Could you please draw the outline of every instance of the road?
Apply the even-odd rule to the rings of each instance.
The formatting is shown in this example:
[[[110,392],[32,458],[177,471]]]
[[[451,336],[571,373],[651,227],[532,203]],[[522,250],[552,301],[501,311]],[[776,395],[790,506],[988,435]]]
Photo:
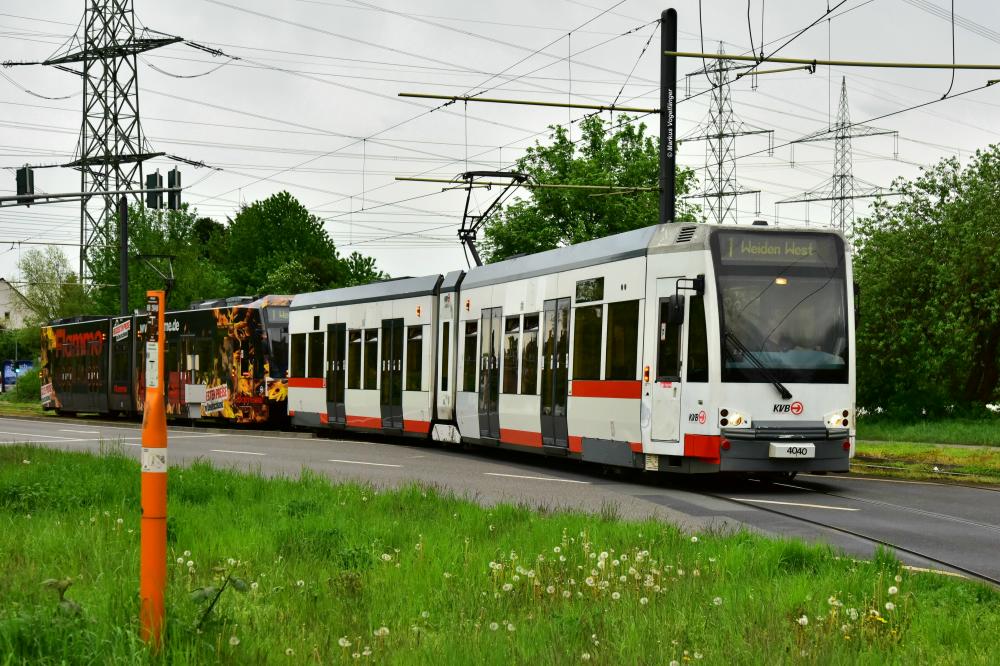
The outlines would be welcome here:
[[[335,480],[357,480],[388,487],[417,482],[443,488],[485,505],[506,501],[551,509],[571,509],[596,513],[613,509],[622,518],[667,520],[689,531],[744,528],[768,534],[828,543],[852,555],[869,557],[879,541],[896,546],[901,559],[909,565],[940,570],[964,569],[1000,580],[1000,558],[995,557],[1000,541],[1000,491],[930,483],[837,476],[800,475],[793,482],[777,484],[721,478],[681,477],[610,473],[600,467],[498,450],[465,451],[423,443],[376,440],[319,438],[300,433],[170,427],[169,432],[170,464],[179,465],[204,458],[218,465],[274,475],[296,476],[306,466]],[[74,451],[97,451],[109,442],[120,442],[126,452],[139,458],[141,435],[138,424],[71,419],[0,418],[0,444],[31,442]]]

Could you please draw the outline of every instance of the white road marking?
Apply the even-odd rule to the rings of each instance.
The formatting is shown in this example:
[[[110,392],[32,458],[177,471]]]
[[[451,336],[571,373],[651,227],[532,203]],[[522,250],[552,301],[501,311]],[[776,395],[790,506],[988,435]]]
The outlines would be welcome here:
[[[903,565],[903,568],[913,572],[928,573],[933,573],[946,576],[965,578],[967,577],[960,573],[936,569],[927,568],[909,565]]]
[[[747,498],[727,498],[734,501],[768,504],[824,509],[846,511],[855,512],[861,510],[856,508],[838,507],[824,505],[767,500]]]
[[[378,466],[394,468],[401,468],[403,465],[357,461],[347,460],[331,459],[327,462],[339,463],[364,465],[373,466]]]
[[[50,435],[46,435],[37,433],[26,433],[18,432],[0,431],[0,435],[11,435],[30,438],[40,437],[48,439],[63,440],[68,440],[72,441],[74,438]]]
[[[80,434],[100,434],[100,431],[81,430],[73,429],[60,429],[61,432],[70,432]]]
[[[497,473],[491,473],[487,472],[483,475],[531,480],[550,481],[580,484],[589,485],[591,482],[584,481],[547,477],[520,475]]]
[[[220,450],[214,449],[210,452],[213,452],[235,454],[251,455],[256,456],[266,456],[266,453],[253,452],[230,450]]]

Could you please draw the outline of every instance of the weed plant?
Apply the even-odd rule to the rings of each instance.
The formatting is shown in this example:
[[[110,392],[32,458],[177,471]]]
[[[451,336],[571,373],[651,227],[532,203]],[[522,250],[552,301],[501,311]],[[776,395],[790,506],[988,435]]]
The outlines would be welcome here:
[[[612,664],[989,664],[1000,654],[1000,592],[952,577],[908,572],[890,553],[880,551],[872,561],[858,561],[826,548],[748,534],[685,534],[667,523],[619,521],[610,508],[598,516],[505,505],[483,507],[428,487],[415,486],[389,491],[359,484],[338,484],[305,470],[299,478],[270,478],[197,464],[170,470],[168,614],[164,649],[155,655],[138,640],[139,465],[113,448],[100,456],[20,446],[0,446],[0,664],[250,664],[265,663],[534,664],[586,662]]]

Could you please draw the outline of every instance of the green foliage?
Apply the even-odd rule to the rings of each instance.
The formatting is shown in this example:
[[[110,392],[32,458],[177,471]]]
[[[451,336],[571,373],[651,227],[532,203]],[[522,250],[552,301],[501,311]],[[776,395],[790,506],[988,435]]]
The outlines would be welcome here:
[[[0,329],[0,359],[36,359],[40,352],[40,331],[38,325],[27,325],[19,329]]]
[[[595,196],[593,191],[563,189],[532,189],[528,199],[516,199],[486,224],[483,245],[484,254],[492,263],[518,254],[538,252],[656,224],[659,220],[659,192],[654,191]],[[538,183],[608,185],[630,187],[657,187],[659,175],[659,141],[647,135],[645,123],[623,122],[623,116],[612,126],[595,114],[581,123],[582,139],[578,144],[570,141],[567,131],[561,127],[554,127],[550,145],[537,144],[518,160],[516,170],[528,174]],[[676,193],[678,198],[689,192],[696,182],[693,170],[677,167]],[[684,201],[678,201],[676,215],[677,221],[696,221],[699,208]]]
[[[47,245],[43,248],[33,248],[24,252],[18,264],[25,285],[21,290],[28,312],[25,318],[29,326],[47,322],[52,319],[77,315],[91,311],[94,303],[79,283],[78,275],[70,268],[69,260],[59,247]]]
[[[40,398],[40,390],[41,384],[39,374],[39,368],[36,366],[19,376],[14,389],[14,399],[19,402],[37,402]]]
[[[166,287],[163,275],[169,274],[167,260],[162,258],[138,259],[134,255],[171,255],[175,282],[168,296],[168,309],[184,309],[193,301],[233,294],[233,287],[224,269],[208,260],[214,252],[222,234],[206,223],[186,207],[180,210],[152,210],[136,205],[129,208],[129,309],[143,308],[145,304],[146,291]],[[110,243],[94,250],[94,280],[99,286],[93,290],[94,313],[103,314],[117,313],[119,309],[119,272],[118,225],[116,220]]]
[[[939,415],[983,410],[983,405],[997,400],[1000,366],[1000,204],[1000,147],[995,145],[976,153],[964,169],[953,157],[925,169],[912,181],[898,180],[893,187],[903,193],[899,199],[877,201],[871,216],[855,225],[855,274],[861,288],[858,339],[858,403],[871,410],[881,407],[896,417],[916,414]]]

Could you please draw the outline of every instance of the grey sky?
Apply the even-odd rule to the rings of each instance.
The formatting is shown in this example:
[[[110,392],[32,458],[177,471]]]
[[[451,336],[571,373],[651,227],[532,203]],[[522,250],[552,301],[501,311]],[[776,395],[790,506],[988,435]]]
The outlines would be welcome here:
[[[152,147],[223,168],[217,173],[183,166],[187,200],[202,214],[222,221],[238,207],[286,188],[323,219],[340,249],[370,254],[393,276],[443,271],[465,265],[456,236],[465,193],[441,191],[435,184],[395,183],[394,176],[423,174],[449,178],[468,168],[507,167],[552,124],[581,116],[564,110],[472,104],[424,114],[434,103],[396,98],[401,91],[459,94],[489,90],[492,96],[608,103],[614,99],[634,66],[620,99],[641,106],[658,106],[658,35],[637,63],[665,3],[630,0],[605,13],[616,0],[567,0],[490,2],[355,0],[135,0],[136,15],[145,26],[214,46],[241,58],[199,78],[174,78],[156,70],[187,76],[203,73],[227,61],[177,44],[141,56],[140,100],[144,131]],[[802,72],[760,77],[755,91],[746,79],[733,86],[735,113],[748,124],[775,130],[776,145],[827,126],[829,105],[835,114],[840,77],[846,75],[853,121],[861,121],[942,96],[950,83],[948,71],[854,69],[829,72],[822,67],[815,75]],[[946,0],[848,0],[829,24],[825,20],[780,52],[789,57],[852,59],[951,62],[951,25],[926,7],[949,11]],[[1000,85],[874,123],[900,132],[898,161],[891,138],[878,137],[854,141],[855,175],[880,186],[949,154],[962,157],[995,141],[1000,125]],[[0,167],[59,162],[72,156],[80,123],[80,83],[73,75],[41,68],[15,68],[2,71],[22,86],[51,97],[75,95],[66,100],[41,100],[0,79]],[[53,53],[77,25],[84,5],[78,0],[5,0],[0,8],[0,60],[42,59]],[[775,201],[820,184],[832,171],[833,144],[797,146],[793,169],[787,147],[738,159],[737,178],[747,189],[761,189],[761,215],[771,220]],[[0,210],[0,240],[79,242],[79,205],[63,204]],[[763,7],[763,39],[768,42],[803,28],[825,12],[827,0],[750,0],[753,38],[759,49]],[[704,49],[746,52],[750,44],[745,0],[704,0]],[[1000,63],[1000,43],[959,25],[955,36],[958,62]],[[993,0],[956,0],[956,14],[983,28],[1000,32],[1000,7]],[[698,2],[677,1],[682,50],[700,51]],[[36,172],[37,190],[76,191],[80,176],[63,168]],[[684,102],[678,105],[680,137],[690,132],[705,116],[708,95]],[[953,93],[981,85],[999,72],[956,72]],[[15,279],[18,245],[0,243],[0,275]],[[680,162],[701,169],[705,164],[704,144],[687,143],[680,149]],[[765,150],[766,140],[750,136],[737,141],[738,156]],[[782,222],[805,221],[805,205],[781,206]],[[813,225],[829,222],[829,207],[812,203],[807,214]],[[740,222],[754,219],[754,196],[740,199]],[[0,193],[13,193],[14,172],[2,171]],[[167,171],[174,164],[161,158],[145,167]],[[681,60],[680,73],[697,70],[699,61]],[[701,74],[692,79],[693,93],[706,87]],[[64,247],[74,262],[77,248]]]

